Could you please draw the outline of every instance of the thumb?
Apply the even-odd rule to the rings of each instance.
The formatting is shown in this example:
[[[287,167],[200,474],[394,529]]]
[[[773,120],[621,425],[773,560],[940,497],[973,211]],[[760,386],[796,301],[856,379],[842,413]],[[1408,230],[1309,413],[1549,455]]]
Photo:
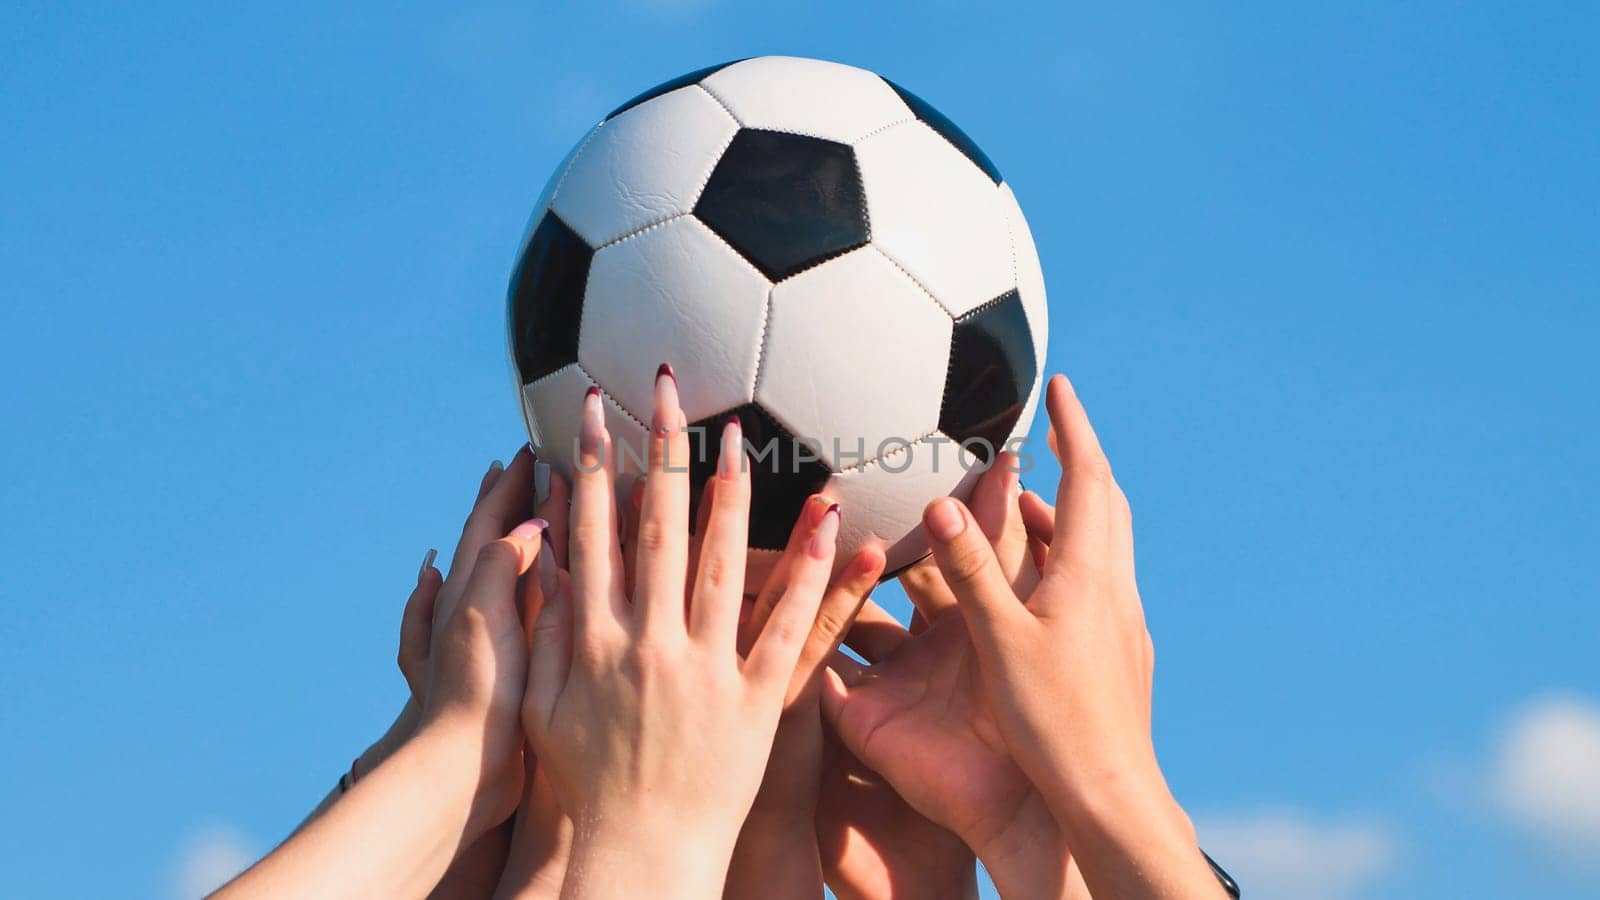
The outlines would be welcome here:
[[[929,504],[924,513],[924,521],[938,566],[962,611],[976,648],[991,659],[1005,639],[1006,633],[1020,625],[1022,618],[1031,616],[1012,590],[992,547],[966,507],[952,498],[941,498]]]

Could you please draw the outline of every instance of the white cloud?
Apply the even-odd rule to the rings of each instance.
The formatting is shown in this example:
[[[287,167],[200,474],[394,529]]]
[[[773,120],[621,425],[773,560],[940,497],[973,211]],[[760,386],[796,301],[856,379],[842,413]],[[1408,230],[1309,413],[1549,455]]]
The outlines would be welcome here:
[[[1600,856],[1600,705],[1582,698],[1553,696],[1534,700],[1515,712],[1500,736],[1490,777],[1495,807],[1509,821],[1555,849],[1579,859],[1593,860]]]
[[[197,900],[224,884],[249,866],[257,856],[248,843],[237,831],[227,827],[213,826],[194,833],[185,840],[178,852],[175,863],[172,889],[175,900]]]
[[[1323,820],[1296,811],[1280,810],[1202,818],[1196,825],[1202,847],[1239,881],[1243,895],[1289,900],[1346,900],[1361,896],[1364,889],[1391,869],[1396,856],[1396,842],[1389,829],[1379,823]]]

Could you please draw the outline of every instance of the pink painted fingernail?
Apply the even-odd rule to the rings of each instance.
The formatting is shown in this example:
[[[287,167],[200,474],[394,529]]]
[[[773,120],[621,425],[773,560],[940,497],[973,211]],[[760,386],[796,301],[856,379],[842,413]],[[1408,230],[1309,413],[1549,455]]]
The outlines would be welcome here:
[[[739,473],[743,466],[742,428],[737,416],[730,415],[725,421],[719,450],[718,471],[723,478],[731,479]]]
[[[956,503],[948,498],[941,498],[929,506],[925,513],[925,523],[931,535],[940,542],[949,542],[962,533],[966,526],[964,515]]]
[[[533,518],[515,527],[510,533],[510,537],[524,540],[533,539],[543,532],[548,526],[548,522],[542,518]]]
[[[812,537],[807,551],[813,558],[824,559],[831,552],[836,542],[841,518],[841,511],[838,503],[833,503],[824,515]]]

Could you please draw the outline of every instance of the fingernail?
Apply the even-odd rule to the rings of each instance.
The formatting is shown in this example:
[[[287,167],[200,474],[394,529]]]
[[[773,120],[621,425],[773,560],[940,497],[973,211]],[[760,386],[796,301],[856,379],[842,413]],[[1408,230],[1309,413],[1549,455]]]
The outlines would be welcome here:
[[[548,527],[548,522],[541,518],[533,518],[517,526],[511,531],[509,536],[517,539],[526,540],[536,537]]]
[[[579,446],[580,452],[586,454],[599,454],[604,428],[604,416],[601,401],[601,393],[598,386],[591,386],[587,391],[584,399],[580,425]]]
[[[951,541],[965,530],[966,525],[964,515],[954,501],[944,497],[932,504],[925,513],[925,524],[934,538],[941,542]]]
[[[536,502],[542,502],[549,496],[550,465],[544,462],[536,460],[534,467],[534,481]]]
[[[498,459],[493,459],[488,468],[488,472],[496,472],[504,470],[504,464]]]
[[[653,433],[659,436],[667,435],[678,423],[680,416],[676,378],[670,364],[663,362],[658,368],[656,375],[654,406],[651,425]]]
[[[419,583],[432,567],[437,557],[437,549],[430,548],[426,552],[423,560],[418,572]]]
[[[742,429],[737,416],[730,415],[725,421],[721,439],[718,470],[721,476],[728,479],[734,478],[742,466]]]
[[[833,503],[824,515],[812,537],[808,549],[809,554],[814,558],[825,558],[832,549],[836,541],[841,517],[840,507],[837,503]]]

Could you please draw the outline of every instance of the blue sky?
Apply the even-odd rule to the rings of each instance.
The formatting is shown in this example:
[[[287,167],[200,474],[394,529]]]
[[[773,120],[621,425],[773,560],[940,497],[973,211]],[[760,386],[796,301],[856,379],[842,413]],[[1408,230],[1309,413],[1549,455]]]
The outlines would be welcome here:
[[[278,5],[252,13],[158,4],[101,8],[14,1],[0,10],[0,260],[4,441],[0,443],[0,648],[0,895],[177,897],[194,869],[271,846],[389,721],[405,690],[392,662],[399,609],[425,547],[449,545],[482,467],[524,440],[503,357],[502,297],[518,235],[549,170],[590,122],[642,87],[709,62],[775,51],[832,58],[881,71],[933,101],[978,140],[1013,183],[1032,224],[1052,295],[1051,363],[1079,385],[1136,512],[1142,590],[1158,649],[1156,727],[1164,767],[1211,849],[1260,897],[1600,897],[1600,795],[1600,546],[1596,343],[1600,340],[1600,78],[1592,61],[1600,14],[1584,3],[1128,4],[764,4],[604,0],[562,12],[503,6]]]

